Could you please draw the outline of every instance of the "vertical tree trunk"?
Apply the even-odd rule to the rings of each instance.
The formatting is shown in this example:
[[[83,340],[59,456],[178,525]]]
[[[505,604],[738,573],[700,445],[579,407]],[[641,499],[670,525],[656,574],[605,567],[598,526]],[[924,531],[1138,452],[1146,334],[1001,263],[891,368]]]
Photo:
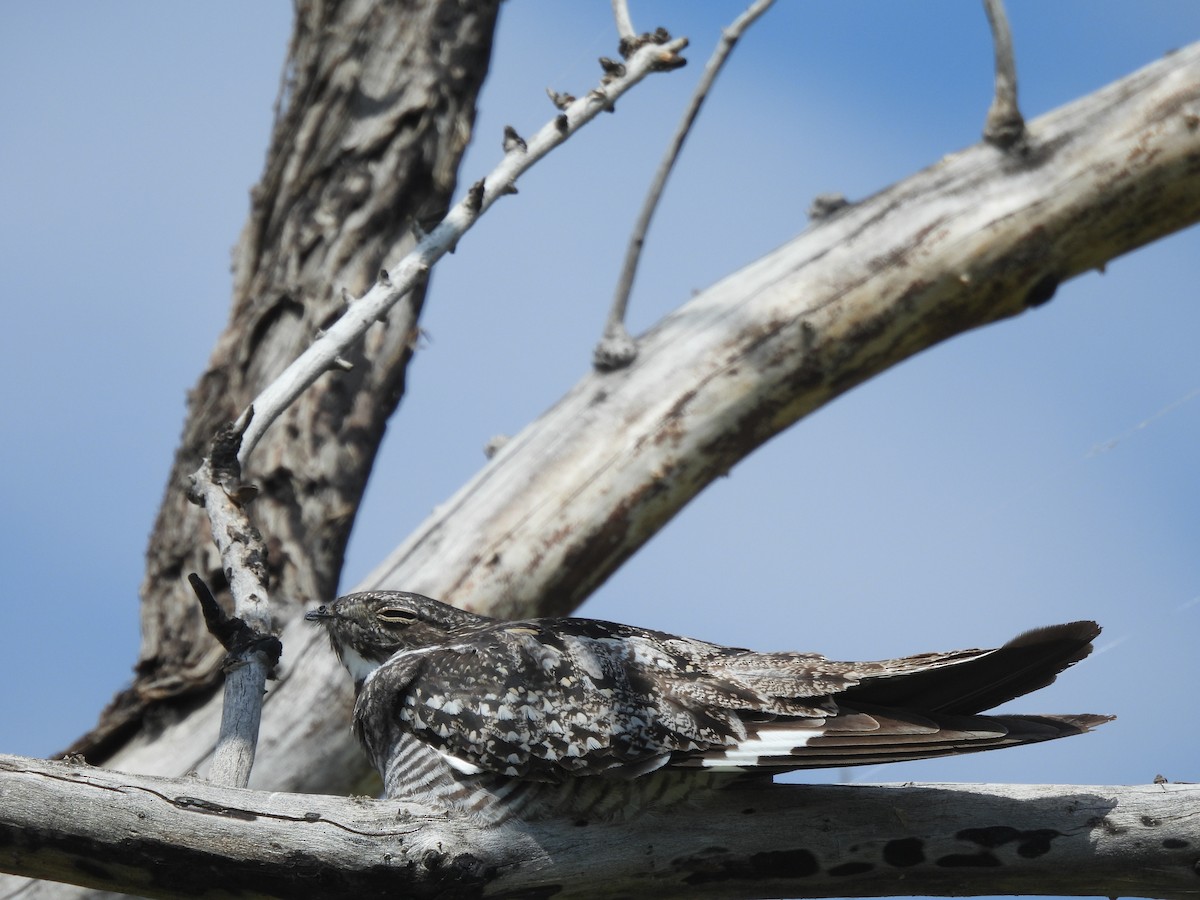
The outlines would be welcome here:
[[[360,0],[303,0],[297,12],[266,168],[253,193],[250,216],[235,252],[233,304],[229,320],[198,383],[189,394],[187,419],[149,546],[142,590],[142,643],[134,682],[104,711],[96,728],[69,748],[100,764],[138,734],[151,710],[156,723],[178,717],[217,685],[223,650],[208,634],[185,579],[189,571],[199,572],[221,596],[225,582],[203,511],[186,501],[187,482],[219,426],[231,420],[344,306],[343,289],[356,297],[372,283],[384,261],[411,246],[410,221],[439,217],[454,192],[458,164],[471,137],[477,96],[488,69],[499,1],[413,0],[396,6]],[[401,398],[425,286],[369,332],[352,371],[325,375],[265,437],[246,476],[262,489],[253,512],[269,542],[273,597],[280,604],[281,624],[314,598],[328,598],[336,588],[348,534],[388,418]]]

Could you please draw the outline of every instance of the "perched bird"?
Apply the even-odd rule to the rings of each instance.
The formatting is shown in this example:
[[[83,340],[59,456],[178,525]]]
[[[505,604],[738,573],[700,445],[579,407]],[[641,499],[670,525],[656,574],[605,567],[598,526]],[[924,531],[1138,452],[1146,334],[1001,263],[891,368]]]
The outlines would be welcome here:
[[[1096,715],[978,715],[985,710],[1051,683],[1059,672],[1087,656],[1100,627],[1088,620],[1029,631],[995,650],[960,650],[863,663],[830,661],[815,653],[755,652],[583,617],[504,621],[473,614],[417,594],[378,590],[348,595],[305,615],[326,627],[334,650],[356,682],[354,730],[383,778],[386,796],[430,802],[493,821],[558,815],[614,817],[646,804],[667,802],[704,786],[718,786],[748,774],[769,775],[794,769],[883,763],[999,748],[1083,733],[1112,717]]]

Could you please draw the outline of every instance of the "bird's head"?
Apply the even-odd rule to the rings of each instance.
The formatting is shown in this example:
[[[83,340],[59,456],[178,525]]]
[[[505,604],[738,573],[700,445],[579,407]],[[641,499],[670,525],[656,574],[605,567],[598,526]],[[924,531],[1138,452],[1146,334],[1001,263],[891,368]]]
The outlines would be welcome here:
[[[307,613],[305,619],[326,627],[334,651],[355,680],[356,686],[360,686],[367,676],[398,651],[437,645],[452,639],[457,635],[490,622],[488,618],[463,611],[419,594],[394,591],[371,591],[346,595]]]

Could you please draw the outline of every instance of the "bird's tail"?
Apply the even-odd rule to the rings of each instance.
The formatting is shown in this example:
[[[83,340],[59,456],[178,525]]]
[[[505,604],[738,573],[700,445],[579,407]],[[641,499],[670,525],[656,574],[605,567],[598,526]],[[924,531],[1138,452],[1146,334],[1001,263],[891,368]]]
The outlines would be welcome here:
[[[901,707],[931,713],[967,715],[984,711],[1048,685],[1066,668],[1087,657],[1092,651],[1092,641],[1101,631],[1094,621],[1079,621],[1029,631],[995,649],[958,651],[947,654],[928,654],[878,662],[860,670],[860,681],[838,696],[852,706],[862,703],[883,707]]]

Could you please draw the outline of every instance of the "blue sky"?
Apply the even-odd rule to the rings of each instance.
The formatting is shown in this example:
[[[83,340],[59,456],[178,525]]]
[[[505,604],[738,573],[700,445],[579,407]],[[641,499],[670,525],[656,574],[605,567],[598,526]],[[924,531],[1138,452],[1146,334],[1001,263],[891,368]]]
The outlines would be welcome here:
[[[762,649],[814,650],[848,659],[997,643],[1031,626],[1092,617],[1106,626],[1096,654],[1043,694],[1016,704],[1024,712],[1112,712],[1121,718],[1094,735],[1051,745],[868,771],[862,779],[1146,783],[1159,772],[1174,780],[1200,780],[1194,754],[1200,735],[1189,699],[1200,676],[1200,492],[1195,471],[1200,430],[1199,255],[1195,228],[1064,285],[1051,304],[940,346],[862,386],[770,442],[697,500],[593,597],[585,613]],[[6,441],[0,483],[7,645],[0,657],[0,752],[49,755],[89,727],[105,701],[128,679],[138,644],[137,592],[146,544],[184,414],[184,399],[227,316],[230,255],[262,165],[290,22],[290,3],[209,3],[0,5],[0,245],[6,279],[6,326],[0,334],[0,400]],[[353,537],[342,587],[347,590],[484,462],[482,446],[495,433],[516,433],[586,372],[637,205],[705,56],[740,4],[634,3],[634,24],[690,36],[692,66],[648,81],[522,180],[520,195],[497,205],[435,273],[424,325],[430,335],[382,453]],[[991,93],[991,53],[982,10],[956,0],[916,4],[782,1],[740,43],[691,139],[651,234],[629,317],[635,334],[706,285],[803,231],[810,197],[830,190],[861,198],[976,140]],[[1040,115],[1200,37],[1200,7],[1194,3],[1024,2],[1010,3],[1025,115]],[[585,91],[614,42],[607,2],[566,4],[509,0],[462,180],[468,185],[498,162],[503,125],[531,133],[553,114],[543,88]]]

